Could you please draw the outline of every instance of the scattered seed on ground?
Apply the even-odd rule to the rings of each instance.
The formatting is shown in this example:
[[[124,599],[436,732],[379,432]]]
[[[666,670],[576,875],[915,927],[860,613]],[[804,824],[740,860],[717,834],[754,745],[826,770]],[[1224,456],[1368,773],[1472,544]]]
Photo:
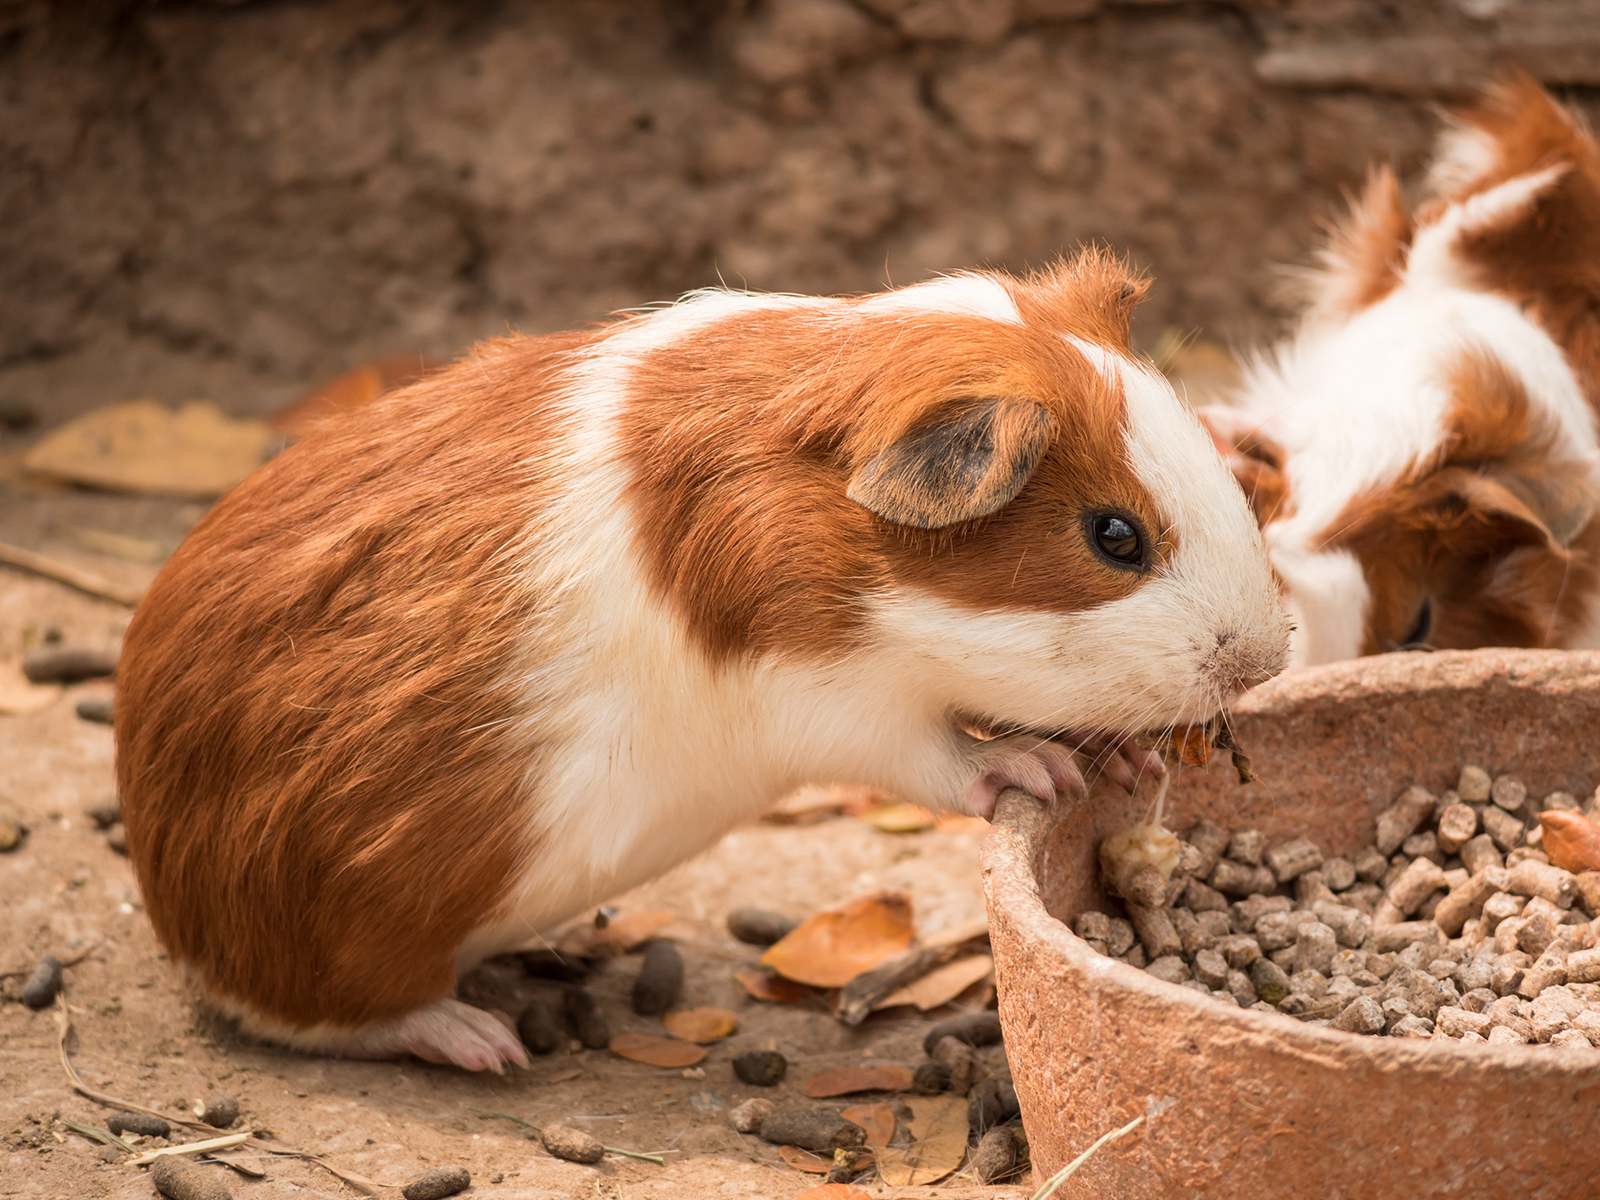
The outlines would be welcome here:
[[[471,1180],[469,1169],[461,1166],[439,1166],[427,1170],[409,1180],[400,1191],[405,1200],[440,1200],[458,1194],[470,1186]]]
[[[25,1006],[33,1010],[40,1010],[52,1004],[61,988],[63,979],[61,962],[53,956],[44,956],[22,990],[22,1000]]]
[[[726,926],[731,936],[743,943],[760,946],[772,945],[786,936],[800,923],[795,919],[753,907],[741,907],[730,912],[726,921]]]
[[[682,991],[684,972],[683,960],[675,944],[667,940],[659,940],[651,943],[645,953],[643,962],[633,988],[632,1003],[635,1013],[642,1016],[659,1017],[675,1005]]]
[[[553,1155],[568,1161],[590,1164],[599,1162],[604,1156],[604,1147],[598,1139],[585,1131],[557,1124],[550,1124],[541,1129],[541,1139],[546,1149]]]
[[[769,1049],[743,1052],[732,1059],[732,1068],[736,1076],[742,1081],[753,1086],[771,1087],[782,1081],[787,1071],[789,1061],[780,1053]]]
[[[232,1196],[223,1179],[220,1169],[206,1168],[187,1161],[176,1155],[162,1155],[152,1164],[150,1176],[160,1194],[172,1200],[232,1200]]]

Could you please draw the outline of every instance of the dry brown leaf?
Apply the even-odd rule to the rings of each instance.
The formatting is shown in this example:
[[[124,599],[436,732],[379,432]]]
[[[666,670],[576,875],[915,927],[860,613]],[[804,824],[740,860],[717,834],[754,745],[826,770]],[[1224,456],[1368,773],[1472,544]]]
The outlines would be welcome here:
[[[1563,810],[1553,809],[1540,813],[1539,818],[1543,833],[1543,848],[1551,864],[1574,874],[1600,869],[1600,826],[1579,813]]]
[[[1200,724],[1186,726],[1179,736],[1178,749],[1180,759],[1184,764],[1192,766],[1206,766],[1212,757],[1212,742],[1205,725]]]
[[[672,923],[675,918],[671,913],[655,910],[650,910],[612,916],[605,927],[599,927],[590,922],[580,924],[563,936],[556,948],[561,954],[587,956],[610,949],[624,951],[631,950]]]
[[[911,1069],[899,1064],[885,1064],[871,1067],[836,1068],[823,1071],[807,1079],[803,1085],[803,1093],[810,1098],[825,1098],[857,1092],[878,1090],[903,1091],[911,1087],[912,1075]]]
[[[208,401],[189,401],[175,412],[154,400],[142,399],[107,407],[82,415],[53,431],[28,451],[23,464],[29,472],[61,480],[115,490],[202,498],[221,495],[248,476],[265,460],[274,436],[264,421],[231,419]]]
[[[674,1038],[662,1038],[632,1033],[626,1033],[614,1036],[608,1046],[612,1052],[630,1060],[660,1067],[679,1068],[693,1066],[707,1057],[707,1050],[693,1043]]]
[[[909,1126],[914,1141],[910,1147],[886,1147],[879,1156],[879,1171],[885,1182],[894,1188],[933,1183],[948,1175],[959,1167],[966,1153],[969,1129],[967,1114],[968,1101],[962,1097],[934,1096],[913,1098],[907,1101],[913,1113]]]
[[[869,809],[860,816],[861,820],[882,832],[899,834],[919,832],[932,828],[936,822],[935,816],[930,810],[913,804],[902,803]]]
[[[883,892],[814,914],[763,954],[761,961],[789,979],[819,987],[840,987],[906,949],[913,938],[911,898],[903,892]]]
[[[34,685],[26,678],[19,665],[13,662],[0,662],[0,714],[24,714],[38,711],[52,704],[61,696],[63,688],[56,685]]]
[[[922,1012],[948,1003],[971,986],[988,977],[993,972],[993,958],[987,955],[975,955],[946,964],[900,988],[874,1005],[874,1010],[897,1005],[914,1005]]]
[[[894,1133],[895,1119],[893,1108],[885,1103],[848,1106],[839,1113],[842,1119],[862,1126],[867,1132],[867,1146],[875,1150],[880,1150],[887,1146]]]
[[[796,1146],[784,1145],[779,1148],[780,1156],[792,1167],[803,1172],[817,1174],[825,1174],[833,1165],[833,1158],[824,1157]],[[874,1164],[874,1154],[870,1151],[863,1151],[858,1154],[853,1169],[859,1171],[868,1169]]]
[[[675,1037],[699,1044],[706,1044],[718,1041],[729,1036],[737,1030],[739,1023],[737,1015],[726,1009],[711,1007],[701,1007],[693,1009],[670,1012],[663,1017],[663,1024]]]
[[[794,1200],[872,1200],[869,1194],[849,1184],[836,1183],[822,1185],[804,1193]]]
[[[794,1004],[804,1002],[818,996],[817,990],[784,978],[771,971],[747,970],[735,973],[735,978],[752,998],[767,1002]]]

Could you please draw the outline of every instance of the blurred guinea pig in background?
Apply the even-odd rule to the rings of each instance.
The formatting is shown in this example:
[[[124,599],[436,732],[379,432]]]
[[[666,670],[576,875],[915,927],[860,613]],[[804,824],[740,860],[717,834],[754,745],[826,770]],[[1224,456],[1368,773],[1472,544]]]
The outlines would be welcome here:
[[[1154,725],[1202,720],[1286,662],[1288,623],[1255,520],[1200,421],[1128,343],[1129,314],[1144,286],[1110,256],[1089,253],[1029,279],[982,272],[851,299],[710,292],[588,332],[500,339],[366,407],[328,419],[226,496],[194,530],[153,583],[124,640],[116,702],[117,768],[128,845],[153,925],[174,958],[218,1006],[256,1033],[310,1050],[371,1058],[406,1053],[479,1070],[527,1060],[514,1031],[454,997],[457,974],[692,856],[799,785],[849,779],[914,802],[986,813],[1009,785],[1047,800],[1083,784],[1073,753],[1087,744],[1127,786],[1156,762],[1121,739]]]
[[[1427,199],[1409,209],[1393,171],[1379,167],[1324,250],[1298,333],[1250,371],[1235,402],[1202,413],[1251,501],[1295,620],[1294,662],[1305,665],[1406,648],[1600,647],[1600,521],[1593,519],[1600,487],[1596,424],[1600,403],[1600,151],[1591,135],[1531,79],[1517,74],[1496,86],[1451,121],[1426,180]]]

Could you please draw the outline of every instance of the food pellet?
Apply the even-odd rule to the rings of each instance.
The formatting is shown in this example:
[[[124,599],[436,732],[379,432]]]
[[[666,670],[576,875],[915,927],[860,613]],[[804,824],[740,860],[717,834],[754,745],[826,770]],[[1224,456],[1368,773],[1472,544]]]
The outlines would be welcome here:
[[[969,1162],[969,1168],[979,1183],[987,1185],[1003,1180],[1011,1174],[1016,1165],[1017,1148],[1015,1137],[1009,1128],[990,1128],[982,1137]]]
[[[741,907],[730,912],[726,921],[726,926],[731,936],[743,943],[762,946],[772,945],[797,928],[798,920],[754,907]]]
[[[25,1006],[33,1010],[40,1010],[53,1003],[63,983],[62,964],[53,956],[45,956],[39,962],[35,971],[24,986],[21,999]]]
[[[232,1200],[232,1194],[224,1182],[220,1170],[204,1168],[187,1161],[176,1155],[162,1155],[151,1166],[150,1177],[158,1192],[172,1200]]]
[[[109,1132],[119,1136],[124,1133],[131,1133],[141,1136],[156,1138],[168,1138],[171,1133],[171,1126],[167,1120],[151,1114],[129,1113],[115,1113],[107,1120],[106,1127]]]
[[[405,1200],[438,1200],[458,1194],[470,1186],[471,1180],[469,1169],[461,1166],[440,1166],[429,1169],[414,1177],[402,1187],[401,1193]]]
[[[569,1161],[587,1164],[598,1163],[604,1157],[604,1147],[598,1139],[585,1131],[557,1124],[549,1124],[541,1129],[540,1136],[546,1150],[554,1156]]]
[[[1481,1045],[1523,1044],[1600,1047],[1600,871],[1574,874],[1552,864],[1540,844],[1538,814],[1559,811],[1562,822],[1589,821],[1571,792],[1531,795],[1522,780],[1464,767],[1456,791],[1437,797],[1420,787],[1406,787],[1376,819],[1374,844],[1347,855],[1327,856],[1326,848],[1303,836],[1269,844],[1256,830],[1231,831],[1210,820],[1196,824],[1178,844],[1177,864],[1161,904],[1123,903],[1134,939],[1113,937],[1121,919],[1109,912],[1082,913],[1073,928],[1095,949],[1178,986],[1204,993],[1220,1003],[1317,1022],[1342,1032]],[[984,1118],[988,1101],[980,1100],[971,1115]]]
[[[741,1053],[732,1059],[732,1068],[736,1076],[742,1081],[753,1086],[769,1087],[778,1084],[786,1076],[788,1061],[779,1051],[758,1050]]]
[[[759,1136],[773,1144],[798,1146],[814,1152],[829,1153],[837,1149],[859,1149],[865,1145],[866,1131],[862,1126],[845,1121],[832,1110],[807,1108],[776,1109],[763,1120]]]
[[[110,725],[114,720],[113,700],[108,697],[91,697],[79,701],[76,705],[76,714],[81,719],[92,722]]]
[[[957,1037],[947,1035],[934,1045],[929,1055],[933,1061],[946,1067],[949,1074],[948,1090],[965,1095],[973,1084],[977,1069],[976,1058],[972,1047]]]
[[[225,1094],[214,1094],[205,1100],[198,1114],[203,1122],[216,1128],[226,1128],[236,1120],[240,1113],[240,1104],[236,1098]]]
[[[562,1032],[554,1016],[542,1001],[535,999],[524,1008],[517,1020],[517,1029],[519,1037],[530,1053],[537,1055],[547,1055],[558,1049],[563,1043]]]
[[[635,1013],[642,1016],[660,1016],[675,1005],[682,991],[684,972],[683,960],[675,944],[665,939],[650,943],[633,988],[632,1005]]]
[[[600,1011],[592,995],[584,987],[574,984],[564,989],[562,996],[563,1017],[569,1033],[587,1049],[602,1049],[608,1047],[610,1042],[609,1022]]]
[[[730,1123],[734,1129],[741,1133],[750,1134],[759,1134],[763,1120],[777,1108],[774,1102],[765,1098],[753,1097],[733,1108],[729,1115]]]

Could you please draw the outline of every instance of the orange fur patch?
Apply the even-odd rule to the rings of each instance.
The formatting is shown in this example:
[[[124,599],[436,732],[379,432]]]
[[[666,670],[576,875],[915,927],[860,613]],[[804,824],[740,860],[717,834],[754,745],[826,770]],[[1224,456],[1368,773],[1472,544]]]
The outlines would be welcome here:
[[[298,1030],[322,1023],[351,1027],[402,1014],[453,992],[456,948],[494,913],[534,846],[528,782],[537,770],[538,748],[522,735],[517,653],[538,613],[540,599],[521,584],[527,543],[549,494],[525,461],[552,429],[548,386],[590,334],[486,343],[469,359],[344,419],[326,422],[223,499],[182,545],[152,587],[127,633],[118,682],[117,771],[130,851],[154,928],[177,962],[191,966],[210,992]]]
[[[1128,594],[1147,576],[1107,566],[1090,550],[1081,528],[1084,512],[1115,507],[1136,517],[1169,554],[1173,545],[1148,494],[1125,463],[1122,393],[1059,336],[1114,337],[1113,348],[1126,350],[1127,309],[1142,288],[1107,256],[1090,254],[1049,274],[1010,283],[1027,326],[938,312],[881,314],[766,311],[728,319],[658,352],[638,372],[638,392],[620,420],[639,516],[639,542],[651,576],[713,658],[770,651],[809,659],[851,646],[860,636],[862,595],[894,585],[917,587],[971,609],[1082,610]],[[900,438],[983,397],[1011,397],[1041,406],[1051,419],[1049,440],[1020,495],[991,516],[932,530],[892,524],[847,499],[853,473]]]

